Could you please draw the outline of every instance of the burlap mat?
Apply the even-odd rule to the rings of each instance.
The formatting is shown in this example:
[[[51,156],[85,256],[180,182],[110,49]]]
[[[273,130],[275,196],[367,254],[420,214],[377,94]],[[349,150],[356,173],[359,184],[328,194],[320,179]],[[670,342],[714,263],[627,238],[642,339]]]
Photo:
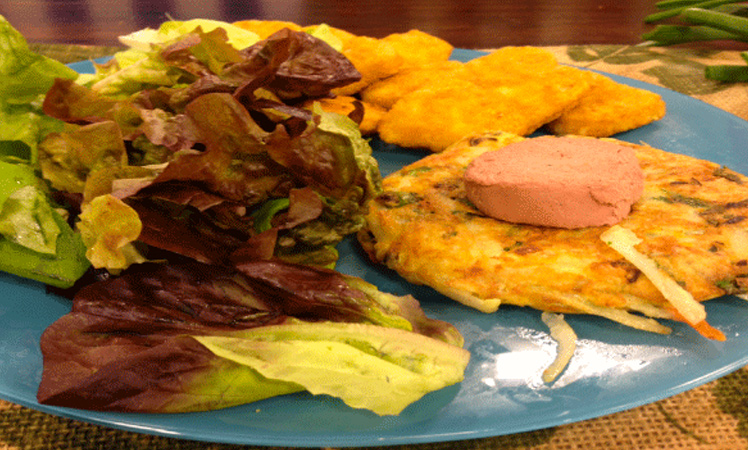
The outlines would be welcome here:
[[[586,450],[591,449],[686,450],[723,450],[748,449],[748,368],[744,368],[708,384],[665,400],[607,416],[539,431],[468,441],[386,447],[391,450],[439,450],[455,448],[469,450]],[[725,51],[598,45],[550,48],[562,62],[588,67],[660,85],[697,98],[748,120],[748,88],[746,84],[727,84],[708,81],[703,76],[704,65],[720,63],[743,63],[736,51]],[[280,450],[282,447],[261,447],[212,444],[126,432],[53,416],[0,400],[0,450],[87,449],[253,449]],[[110,54],[117,49],[109,48],[36,44],[35,49],[65,62],[70,62]]]
[[[745,64],[737,51],[723,51],[708,49],[671,48],[636,46],[595,45],[591,46],[549,47],[558,59],[562,62],[624,76],[662,86],[699,99],[730,112],[748,121],[748,90],[745,83],[724,83],[705,79],[703,74],[706,65],[723,64]]]

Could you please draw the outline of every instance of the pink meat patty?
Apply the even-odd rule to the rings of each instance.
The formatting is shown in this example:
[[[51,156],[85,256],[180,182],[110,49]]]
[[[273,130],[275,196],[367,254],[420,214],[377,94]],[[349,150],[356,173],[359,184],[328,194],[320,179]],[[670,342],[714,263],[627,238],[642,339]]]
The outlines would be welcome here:
[[[483,154],[470,163],[464,174],[467,196],[476,207],[490,217],[511,222],[552,227],[569,228],[610,225],[617,223],[630,213],[632,204],[642,196],[644,176],[633,149],[610,141],[590,138],[542,136],[511,144],[501,149]]]

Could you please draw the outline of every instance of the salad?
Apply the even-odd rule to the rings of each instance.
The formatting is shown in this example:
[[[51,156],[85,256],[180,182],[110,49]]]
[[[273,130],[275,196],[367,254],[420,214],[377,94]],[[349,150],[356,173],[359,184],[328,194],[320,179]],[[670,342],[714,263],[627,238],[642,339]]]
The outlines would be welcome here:
[[[359,279],[335,272],[336,244],[362,227],[365,204],[380,190],[380,174],[368,144],[359,131],[360,109],[346,116],[300,106],[361,78],[352,63],[325,41],[319,26],[302,32],[285,29],[264,40],[230,24],[203,20],[166,22],[157,30],[145,29],[121,39],[129,47],[87,76],[29,50],[26,40],[0,16],[0,253],[0,270],[48,284],[54,293],[72,298],[72,310],[50,326],[40,339],[44,366],[37,398],[43,403],[89,409],[142,412],[179,412],[215,409],[299,391],[336,396],[352,407],[368,409],[379,415],[396,414],[427,393],[461,381],[469,358],[460,334],[452,325],[426,317],[415,299],[390,295]]]

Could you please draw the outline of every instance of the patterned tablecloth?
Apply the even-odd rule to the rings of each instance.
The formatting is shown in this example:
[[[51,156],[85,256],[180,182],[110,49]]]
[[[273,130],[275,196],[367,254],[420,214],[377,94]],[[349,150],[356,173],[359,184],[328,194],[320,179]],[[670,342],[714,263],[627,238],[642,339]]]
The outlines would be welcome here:
[[[700,387],[667,399],[626,411],[590,420],[537,431],[470,441],[385,447],[390,450],[429,450],[457,448],[467,450],[563,450],[626,449],[649,450],[723,450],[748,449],[748,367]],[[550,48],[561,62],[592,68],[660,85],[704,101],[748,120],[748,87],[745,83],[727,84],[706,80],[703,75],[706,64],[743,64],[738,52],[681,48],[658,48],[634,46],[593,45]],[[262,448],[276,450],[281,448],[251,447],[204,443],[126,432],[53,416],[0,400],[0,450],[19,449],[209,449],[213,450]],[[34,49],[66,63],[111,54],[115,48],[36,44]]]

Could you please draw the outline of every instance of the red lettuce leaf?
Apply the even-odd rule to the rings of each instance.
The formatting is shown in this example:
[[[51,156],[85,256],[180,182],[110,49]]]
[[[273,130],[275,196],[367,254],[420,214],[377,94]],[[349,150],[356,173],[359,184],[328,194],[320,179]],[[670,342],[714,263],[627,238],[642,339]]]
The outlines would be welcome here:
[[[238,331],[262,327],[269,330],[276,325],[290,326],[299,321],[385,324],[390,328],[428,330],[427,336],[452,344],[462,345],[451,335],[457,331],[449,324],[425,318],[414,299],[379,293],[374,287],[356,288],[356,281],[335,272],[315,269],[276,261],[243,262],[238,269],[195,263],[139,266],[121,276],[87,286],[76,294],[71,312],[54,322],[42,335],[41,342],[44,364],[37,400],[45,404],[97,410],[155,412],[197,411],[235,405],[299,390],[296,384],[269,380],[251,370],[214,355],[190,336],[227,336]],[[423,327],[424,320],[432,325]]]
[[[213,73],[219,75],[225,65],[231,63],[239,63],[243,59],[239,51],[228,43],[226,31],[220,27],[208,32],[203,32],[200,26],[193,32],[185,35],[176,42],[171,44],[161,52],[161,56],[167,64],[181,69],[196,76],[202,76]]]
[[[334,88],[346,85],[360,80],[361,75],[349,60],[322,40],[301,31],[294,31],[286,28],[277,32],[266,39],[242,51],[245,58],[242,62],[226,65],[221,75],[223,79],[231,80],[241,85],[235,95],[239,97],[250,95],[259,87],[265,87],[284,100],[325,96]]]
[[[158,183],[175,180],[200,182],[212,192],[232,200],[242,201],[249,205],[264,201],[271,193],[289,180],[288,172],[266,155],[263,141],[267,133],[257,125],[243,106],[227,94],[215,93],[203,95],[188,105],[185,112],[195,126],[201,143],[205,145],[205,151],[178,155],[153,182]]]
[[[50,116],[71,123],[89,123],[113,119],[112,109],[119,101],[102,96],[86,87],[77,84],[74,80],[56,79],[54,83],[46,95],[43,104],[43,111]]]
[[[185,336],[174,336],[157,339],[112,336],[104,336],[84,331],[88,325],[96,326],[98,317],[72,314],[62,318],[47,331],[44,346],[46,356],[44,373],[37,395],[38,401],[45,404],[100,411],[171,413],[209,410],[247,403],[278,395],[301,391],[301,387],[288,383],[275,383],[249,371],[229,360],[217,357],[193,338]],[[244,376],[235,376],[238,371]]]
[[[187,257],[203,263],[219,264],[224,262],[231,252],[249,239],[250,235],[236,230],[226,230],[220,227],[207,216],[192,208],[166,202],[156,202],[145,199],[127,199],[126,203],[136,211],[143,225],[137,240],[152,247]]]
[[[144,225],[139,242],[208,263],[223,263],[231,253],[269,258],[268,249],[284,257],[315,256],[296,260],[334,262],[337,256],[331,247],[362,225],[360,208],[374,187],[369,182],[370,174],[378,170],[364,139],[349,136],[347,127],[332,126],[331,119],[320,119],[319,115],[284,99],[328,95],[331,89],[361,78],[344,56],[308,33],[285,30],[241,52],[227,45],[224,31],[205,33],[198,29],[154,54],[170,73],[182,73],[178,79],[188,84],[142,90],[125,99],[112,99],[89,88],[58,80],[44,102],[49,114],[71,123],[88,124],[107,121],[119,125],[130,165],[156,165],[151,176],[128,176],[129,170],[102,173],[86,192],[90,196],[110,192],[137,210]],[[291,192],[305,187],[306,196],[292,201],[288,210],[272,216],[274,232],[252,226],[253,213],[268,202],[288,199]],[[80,191],[85,179],[77,180],[74,192]]]
[[[247,257],[252,254],[257,258],[267,259],[273,256],[279,230],[286,230],[316,219],[322,212],[322,200],[309,188],[293,189],[288,193],[289,205],[286,211],[269,218],[272,230],[256,230],[254,217],[247,214],[245,205],[224,198],[201,189],[196,185],[178,182],[157,183],[141,190],[137,196],[126,199],[127,203],[139,214],[143,227],[138,241],[153,247],[191,258],[204,263],[223,264],[234,252]]]
[[[161,108],[169,106],[161,103],[153,104],[157,98],[156,91],[150,91],[152,94],[143,93],[132,100],[116,100],[100,94],[86,87],[69,80],[58,79],[46,95],[43,105],[44,112],[50,116],[68,122],[82,125],[106,121],[114,121],[120,127],[123,139],[131,141],[144,134],[152,144],[166,147],[171,152],[191,148],[197,140],[196,132],[192,123],[183,114],[175,114]]]
[[[349,144],[342,135],[322,132],[317,126],[311,126],[302,134],[295,137],[290,135],[280,128],[267,139],[267,151],[274,160],[291,172],[306,185],[310,185],[318,189],[325,195],[333,197],[344,197],[354,184],[360,181],[362,173]]]

